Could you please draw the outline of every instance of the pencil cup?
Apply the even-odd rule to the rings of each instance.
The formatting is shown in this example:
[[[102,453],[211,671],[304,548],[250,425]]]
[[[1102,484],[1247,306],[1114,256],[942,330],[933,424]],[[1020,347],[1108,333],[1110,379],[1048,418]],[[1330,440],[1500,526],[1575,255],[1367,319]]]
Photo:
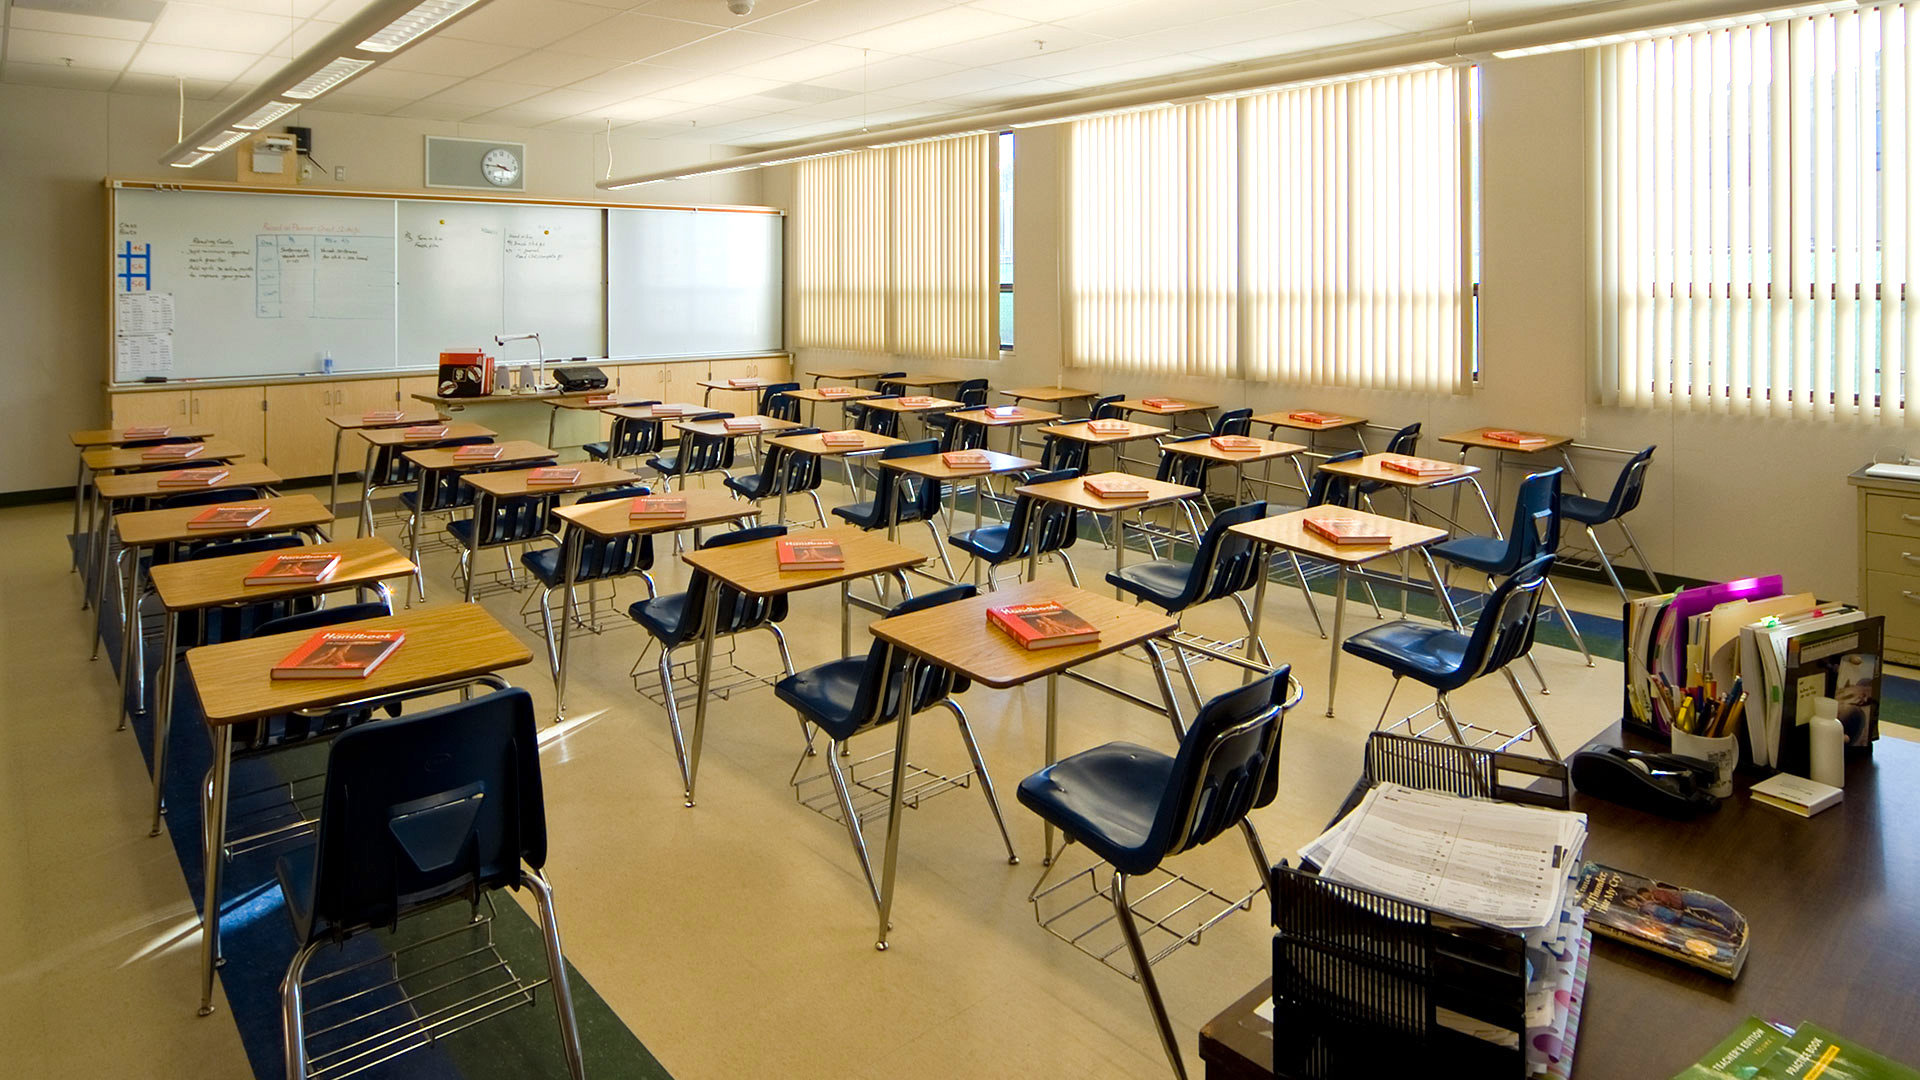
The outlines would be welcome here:
[[[1732,777],[1739,755],[1737,737],[1733,736],[1710,738],[1692,734],[1675,728],[1671,733],[1672,740],[1671,749],[1676,754],[1707,761],[1715,767],[1715,781],[1709,790],[1714,797],[1723,799],[1732,795]]]

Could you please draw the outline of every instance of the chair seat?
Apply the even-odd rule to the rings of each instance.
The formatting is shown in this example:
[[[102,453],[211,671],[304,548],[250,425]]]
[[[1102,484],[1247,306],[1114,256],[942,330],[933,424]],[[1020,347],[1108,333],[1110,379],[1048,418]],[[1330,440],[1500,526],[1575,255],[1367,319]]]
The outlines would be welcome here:
[[[416,509],[418,504],[418,494],[417,490],[406,490],[398,493],[398,499],[404,507],[410,510]]]
[[[1190,564],[1169,560],[1154,560],[1149,562],[1130,565],[1106,575],[1106,580],[1117,588],[1171,611],[1177,606],[1185,593],[1193,570]]]
[[[449,521],[446,527],[447,532],[451,535],[463,546],[469,546],[474,532],[474,523],[471,517]]]
[[[1008,524],[996,524],[955,532],[948,537],[948,544],[990,563],[1010,558],[1012,553],[1009,546]]]
[[[796,709],[804,719],[814,723],[833,740],[848,739],[860,729],[860,722],[851,715],[867,664],[867,657],[857,656],[833,661],[800,671],[775,683],[773,689],[777,698]]]
[[[604,461],[608,459],[610,451],[610,444],[606,442],[590,442],[582,445],[582,449],[591,460]]]
[[[649,633],[669,647],[678,645],[691,638],[691,634],[683,635],[676,632],[676,628],[680,625],[688,594],[680,592],[634,603],[629,609],[629,615]]]
[[[677,473],[679,461],[677,454],[662,454],[649,457],[645,463],[648,467],[663,475],[671,475]]]
[[[1448,541],[1434,546],[1430,552],[1440,559],[1476,570],[1491,573],[1508,571],[1512,548],[1509,542],[1488,537],[1468,536]]]
[[[1439,691],[1451,691],[1465,684],[1473,673],[1462,669],[1469,639],[1467,635],[1444,627],[1403,620],[1396,621],[1355,633],[1341,647],[1350,654],[1388,668],[1394,675],[1412,678]]]
[[[832,513],[864,529],[871,530],[887,527],[887,520],[878,513],[875,499],[832,508]],[[906,502],[899,507],[898,523],[916,522],[922,520],[917,504]]]
[[[766,478],[761,473],[740,477],[728,476],[723,482],[726,487],[749,499],[757,499],[762,497],[764,489],[771,489],[773,485],[766,482]]]
[[[1563,494],[1558,502],[1562,518],[1586,525],[1597,525],[1609,520],[1607,501],[1574,494]]]
[[[550,588],[557,588],[563,584],[563,576],[561,566],[561,547],[551,547],[523,552],[521,558],[523,565],[544,585]]]
[[[1114,742],[1073,755],[1024,779],[1017,788],[1019,801],[1122,872],[1131,875],[1149,872],[1158,864],[1158,856],[1147,848],[1161,797],[1170,782],[1176,759],[1158,751],[1126,742]]]
[[[277,860],[276,871],[288,913],[294,925],[296,940],[305,942],[313,939],[315,909],[314,896],[317,847],[307,846]]]

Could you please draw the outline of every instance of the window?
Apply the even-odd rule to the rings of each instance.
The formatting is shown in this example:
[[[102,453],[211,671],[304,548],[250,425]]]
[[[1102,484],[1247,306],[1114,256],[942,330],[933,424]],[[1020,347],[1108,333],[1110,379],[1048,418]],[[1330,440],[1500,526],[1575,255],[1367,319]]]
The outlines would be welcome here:
[[[999,188],[998,219],[998,305],[999,347],[1003,352],[1013,348],[1014,284],[1013,212],[1014,190],[1014,134],[1009,131],[998,135],[998,166]]]
[[[928,141],[803,161],[796,174],[796,291],[799,303],[797,342],[799,346],[929,356],[987,358],[996,355],[997,296],[993,251],[997,241],[995,145],[991,136],[980,135]]]
[[[1733,414],[1909,424],[1907,402],[1920,400],[1920,314],[1907,295],[1920,253],[1920,181],[1911,168],[1913,97],[1920,92],[1920,45],[1901,5],[1890,5],[1617,44],[1596,50],[1593,60],[1595,396],[1605,404]]]

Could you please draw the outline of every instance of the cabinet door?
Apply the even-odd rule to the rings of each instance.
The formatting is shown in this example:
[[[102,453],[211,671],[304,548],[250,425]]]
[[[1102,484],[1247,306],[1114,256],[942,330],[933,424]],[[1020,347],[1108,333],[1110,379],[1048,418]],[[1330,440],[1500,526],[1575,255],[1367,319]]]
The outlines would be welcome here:
[[[336,402],[342,383],[285,383],[264,387],[267,405],[266,420],[266,463],[286,479],[324,474],[331,462],[333,426],[324,418],[346,412]]]
[[[769,380],[781,382],[793,381],[791,359],[782,355],[757,359],[753,361],[755,372],[758,376]]]
[[[416,394],[436,394],[438,389],[437,375],[401,376],[397,381],[396,394],[392,407],[404,410],[424,409],[432,406],[415,398]]]
[[[190,413],[193,422],[209,426],[221,438],[238,444],[248,455],[247,460],[262,461],[266,454],[265,387],[253,386],[193,390],[191,394]]]
[[[719,359],[707,362],[708,374],[700,377],[713,381],[723,382],[729,379],[753,377],[752,361],[738,359]]]
[[[189,423],[189,394],[186,390],[131,393],[119,393],[110,395],[111,426],[118,428],[130,426],[161,426],[184,425]]]
[[[357,416],[370,412],[389,410],[397,407],[397,381],[392,379],[373,379],[335,383],[331,411],[342,415]]]

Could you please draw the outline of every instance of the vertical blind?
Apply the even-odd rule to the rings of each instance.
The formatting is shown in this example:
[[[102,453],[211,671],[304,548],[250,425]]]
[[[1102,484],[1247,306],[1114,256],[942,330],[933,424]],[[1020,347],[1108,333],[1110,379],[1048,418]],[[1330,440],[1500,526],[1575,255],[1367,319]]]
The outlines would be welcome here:
[[[1068,361],[1087,368],[1379,388],[1459,392],[1470,380],[1466,74],[1457,68],[1436,68],[1077,121],[1068,133],[1069,249],[1066,288]]]
[[[799,307],[796,334],[799,347],[983,359],[997,356],[996,205],[995,141],[989,135],[973,135],[802,161],[796,171],[795,284]]]
[[[1920,88],[1914,35],[1904,5],[1888,5],[1613,45],[1596,50],[1592,62],[1595,160],[1593,214],[1594,391],[1601,403],[1703,412],[1903,424],[1916,423],[1906,403],[1920,400],[1920,323],[1907,295],[1920,243],[1920,184],[1910,126]]]

